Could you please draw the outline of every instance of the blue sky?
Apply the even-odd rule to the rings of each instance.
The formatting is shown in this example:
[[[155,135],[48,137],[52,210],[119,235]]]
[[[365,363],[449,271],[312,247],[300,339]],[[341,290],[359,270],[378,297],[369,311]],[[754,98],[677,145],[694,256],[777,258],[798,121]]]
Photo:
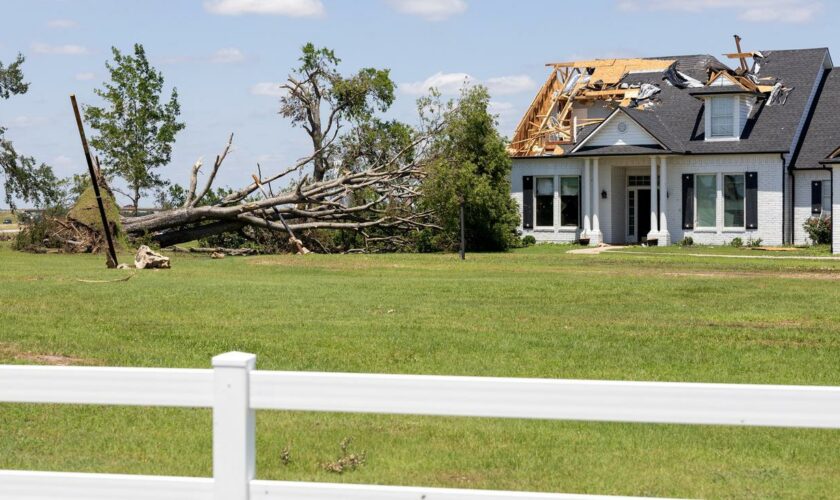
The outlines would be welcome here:
[[[835,2],[812,0],[610,0],[577,2],[526,0],[2,0],[3,28],[0,32],[0,61],[8,64],[19,51],[28,58],[23,69],[31,86],[28,94],[0,102],[0,122],[21,152],[50,163],[61,177],[86,171],[67,96],[75,92],[82,103],[97,103],[92,91],[107,76],[104,66],[112,45],[128,52],[135,41],[143,44],[154,65],[163,72],[168,86],[178,87],[186,129],[178,136],[172,164],[161,171],[171,180],[186,184],[191,166],[200,155],[208,159],[218,153],[230,131],[236,133],[235,148],[219,175],[218,185],[244,185],[260,161],[265,172],[282,168],[307,152],[307,136],[277,115],[277,86],[296,63],[300,46],[309,41],[335,50],[347,72],[366,66],[389,68],[399,87],[397,101],[387,116],[411,122],[415,117],[414,100],[432,83],[451,95],[465,78],[488,85],[503,134],[509,135],[547,74],[544,63],[579,58],[648,56],[705,53],[716,55],[734,51],[732,33],[741,34],[745,50],[817,47],[838,48],[835,57],[840,65],[840,36],[836,29],[840,8]]]

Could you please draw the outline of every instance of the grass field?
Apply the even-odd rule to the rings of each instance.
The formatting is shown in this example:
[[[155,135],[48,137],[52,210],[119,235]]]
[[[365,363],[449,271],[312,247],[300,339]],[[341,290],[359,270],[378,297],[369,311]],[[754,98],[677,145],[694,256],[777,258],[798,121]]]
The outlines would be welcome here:
[[[563,248],[540,246],[506,254],[472,254],[465,263],[450,255],[265,256],[216,260],[175,254],[171,271],[143,271],[127,282],[91,284],[76,279],[111,279],[126,271],[104,271],[102,256],[23,255],[0,245],[0,363],[54,363],[176,367],[209,367],[210,356],[233,349],[257,353],[259,369],[272,369],[639,380],[840,385],[840,261],[753,260],[675,255],[568,255]],[[720,498],[833,498],[840,492],[840,431],[359,415],[289,412],[258,412],[258,478],[639,495]],[[21,405],[0,405],[0,468],[210,476],[210,412],[201,410]],[[343,437],[352,437],[351,451],[367,451],[367,463],[357,471],[335,476],[319,466],[335,457]],[[293,462],[283,466],[279,452],[289,445]]]

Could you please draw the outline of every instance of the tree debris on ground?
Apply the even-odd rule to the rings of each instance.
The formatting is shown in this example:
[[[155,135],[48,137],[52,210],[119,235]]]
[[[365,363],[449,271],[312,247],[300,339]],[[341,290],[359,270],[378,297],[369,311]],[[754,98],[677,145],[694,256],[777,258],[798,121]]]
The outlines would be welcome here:
[[[135,256],[135,267],[138,269],[170,269],[170,258],[153,251],[148,245],[141,245]]]

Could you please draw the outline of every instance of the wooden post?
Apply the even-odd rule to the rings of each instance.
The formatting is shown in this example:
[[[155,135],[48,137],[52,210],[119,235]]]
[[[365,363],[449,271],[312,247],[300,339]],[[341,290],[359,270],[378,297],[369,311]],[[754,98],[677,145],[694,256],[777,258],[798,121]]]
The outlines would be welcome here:
[[[77,103],[75,95],[71,95],[70,97],[75,116],[78,129],[90,175],[92,184],[96,199],[108,247],[106,264],[108,268],[117,268],[117,258],[110,227],[101,196],[99,182],[99,177],[95,168],[86,138],[83,124],[80,112]]]
[[[465,202],[463,197],[461,197],[459,214],[460,218],[460,247],[459,252],[461,260],[465,260],[466,239],[465,238]]]

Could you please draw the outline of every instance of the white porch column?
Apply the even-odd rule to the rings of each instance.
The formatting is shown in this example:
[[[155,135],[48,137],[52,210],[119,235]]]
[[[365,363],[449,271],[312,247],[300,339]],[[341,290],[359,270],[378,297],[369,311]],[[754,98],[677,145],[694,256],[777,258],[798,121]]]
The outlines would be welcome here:
[[[659,200],[660,213],[659,222],[659,233],[658,246],[665,246],[670,245],[670,235],[667,222],[667,198],[668,188],[667,173],[668,169],[667,162],[667,157],[661,155],[660,160],[660,177]]]
[[[589,233],[590,241],[590,245],[598,245],[602,242],[603,238],[600,228],[599,221],[600,190],[599,177],[599,158],[592,158],[592,177],[591,181],[592,187],[592,191],[590,199],[592,216],[591,218],[592,228],[591,232]]]
[[[590,218],[590,197],[591,193],[590,180],[590,159],[585,157],[584,161],[582,195],[583,226],[581,229],[581,238],[586,238],[591,231]]]
[[[651,184],[650,193],[650,230],[647,236],[649,240],[659,238],[657,207],[657,156],[650,156],[650,186]],[[638,215],[643,216],[643,213]]]

